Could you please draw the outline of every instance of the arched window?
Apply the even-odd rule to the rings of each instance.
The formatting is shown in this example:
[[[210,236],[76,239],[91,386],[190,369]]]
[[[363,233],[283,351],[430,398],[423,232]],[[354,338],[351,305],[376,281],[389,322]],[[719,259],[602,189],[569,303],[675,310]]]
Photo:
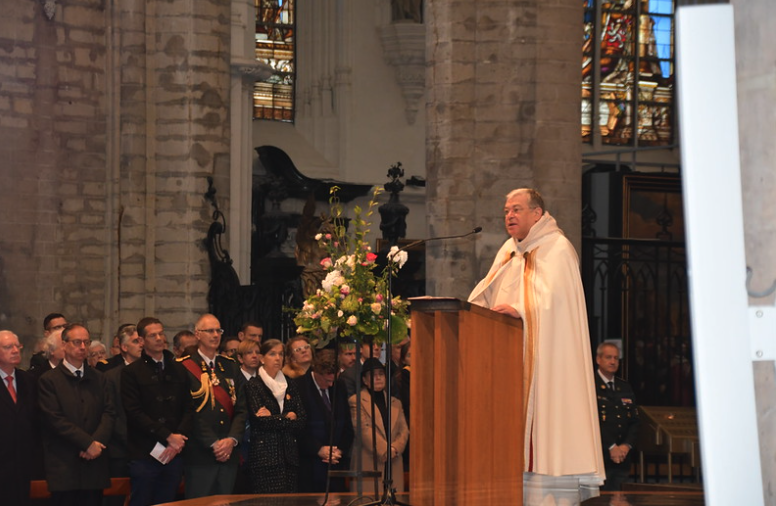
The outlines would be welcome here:
[[[256,59],[271,66],[274,70],[272,77],[265,81],[256,83],[254,89],[254,118],[294,122],[295,59],[295,0],[254,0],[256,9],[255,51]]]
[[[666,146],[674,143],[674,0],[584,0],[584,38],[582,56],[582,138],[585,143],[632,146]]]

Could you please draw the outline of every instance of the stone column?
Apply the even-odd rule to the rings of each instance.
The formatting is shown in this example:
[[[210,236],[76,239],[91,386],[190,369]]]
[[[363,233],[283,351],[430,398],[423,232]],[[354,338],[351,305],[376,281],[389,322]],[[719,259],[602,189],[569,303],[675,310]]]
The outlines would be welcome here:
[[[120,247],[121,255],[120,303],[122,316],[131,322],[146,314],[156,315],[172,328],[188,327],[207,307],[206,297],[209,274],[207,255],[202,243],[211,220],[212,207],[204,199],[208,176],[213,176],[221,209],[228,212],[230,124],[229,112],[230,80],[229,60],[231,1],[160,0],[121,3],[125,13],[122,28],[122,167]]]
[[[776,248],[776,204],[773,199],[776,188],[776,148],[773,141],[776,136],[776,116],[773,112],[776,93],[776,69],[772,63],[776,57],[776,34],[771,30],[763,29],[763,20],[776,19],[776,4],[770,0],[733,0],[735,23],[738,99],[739,133],[744,220],[746,258],[747,264],[753,271],[750,289],[760,292],[767,290],[776,280],[776,264],[773,260],[773,253]],[[755,385],[765,505],[776,505],[776,387],[773,361],[754,361]],[[750,298],[750,305],[774,305],[774,295],[763,298]]]
[[[85,0],[77,3],[57,4],[47,15],[41,2],[8,2],[0,19],[0,161],[0,327],[15,331],[27,347],[24,365],[35,338],[42,336],[42,319],[48,312],[63,312],[72,321],[83,320],[98,339],[101,333],[105,285],[105,166],[106,136],[104,71],[106,50],[103,4],[98,0]]]
[[[533,186],[545,195],[548,208],[575,244],[579,245],[581,205],[580,136],[580,39],[569,35],[581,31],[582,4],[575,0],[546,1],[542,0],[428,0],[427,7],[428,102],[427,107],[427,177],[429,236],[464,233],[479,225],[485,230],[478,238],[427,245],[427,292],[432,295],[448,295],[464,298],[488,269],[496,251],[506,237],[502,219],[504,197],[512,188]]]

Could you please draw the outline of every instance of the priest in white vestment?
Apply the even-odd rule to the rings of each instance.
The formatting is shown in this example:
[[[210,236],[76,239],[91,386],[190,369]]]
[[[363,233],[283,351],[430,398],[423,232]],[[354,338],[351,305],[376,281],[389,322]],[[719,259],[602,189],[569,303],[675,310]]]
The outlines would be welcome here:
[[[598,488],[605,478],[593,378],[592,359],[584,296],[576,251],[545,208],[541,195],[533,189],[518,189],[508,193],[504,211],[506,229],[510,237],[500,249],[488,274],[474,289],[469,298],[470,302],[522,319],[524,324],[524,409],[525,413],[524,506],[574,505],[585,499],[599,495]]]

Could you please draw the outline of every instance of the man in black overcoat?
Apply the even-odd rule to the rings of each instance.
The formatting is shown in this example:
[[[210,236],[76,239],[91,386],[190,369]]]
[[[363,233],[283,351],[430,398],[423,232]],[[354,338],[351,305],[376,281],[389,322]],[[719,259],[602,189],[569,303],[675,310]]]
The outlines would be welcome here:
[[[103,374],[88,366],[85,361],[90,342],[89,331],[81,324],[70,324],[61,332],[65,358],[56,368],[43,374],[38,382],[39,405],[41,410],[46,478],[53,506],[101,506],[103,489],[110,487],[109,458],[106,446],[111,436],[116,415],[111,394]]]
[[[137,335],[143,339],[143,350],[140,358],[121,370],[121,393],[127,424],[129,471],[131,482],[130,506],[143,506],[174,501],[183,475],[183,451],[190,432],[191,415],[187,371],[175,359],[173,353],[165,349],[166,338],[161,321],[153,317],[145,317],[137,324]]]
[[[350,454],[354,436],[346,389],[342,382],[338,382],[335,389],[335,376],[339,369],[334,350],[321,350],[317,352],[310,370],[296,381],[307,417],[307,423],[299,437],[300,457],[300,492],[325,492],[329,465],[331,453],[331,470],[350,470]],[[346,491],[344,478],[332,478],[329,491]]]
[[[634,393],[629,383],[615,376],[619,366],[619,348],[611,343],[603,343],[598,347],[596,359],[598,369],[595,378],[602,446],[606,476],[606,481],[601,490],[620,491],[623,483],[629,478],[633,448],[636,443],[640,423]]]

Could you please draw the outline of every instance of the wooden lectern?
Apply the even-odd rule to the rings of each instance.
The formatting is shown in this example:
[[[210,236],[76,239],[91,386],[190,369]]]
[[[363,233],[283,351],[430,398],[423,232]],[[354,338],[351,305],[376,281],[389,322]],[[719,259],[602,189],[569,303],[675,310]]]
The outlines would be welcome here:
[[[412,450],[410,457],[410,503],[415,506],[523,505],[523,445],[524,431],[522,362],[523,348],[522,321],[458,299],[422,297],[411,299],[412,325],[412,357],[410,437]]]

